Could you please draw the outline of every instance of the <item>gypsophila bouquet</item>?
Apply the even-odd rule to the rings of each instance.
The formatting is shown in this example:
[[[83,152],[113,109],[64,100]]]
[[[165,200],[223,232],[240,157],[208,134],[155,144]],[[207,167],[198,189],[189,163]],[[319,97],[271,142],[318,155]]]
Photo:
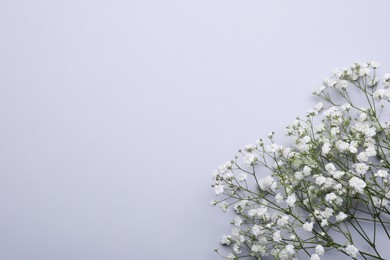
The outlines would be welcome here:
[[[298,254],[312,260],[319,260],[327,251],[334,250],[356,259],[383,259],[377,245],[377,233],[384,231],[386,243],[390,242],[389,228],[390,224],[390,186],[389,182],[390,160],[390,121],[386,112],[386,105],[390,100],[390,73],[377,78],[378,62],[367,63],[353,63],[349,69],[336,70],[314,94],[322,100],[302,118],[298,118],[287,129],[287,136],[291,137],[292,143],[288,148],[275,143],[274,133],[269,134],[266,140],[258,139],[255,144],[246,145],[234,159],[221,165],[213,173],[213,182],[212,187],[217,197],[210,202],[214,206],[219,205],[224,212],[234,211],[235,216],[231,223],[233,227],[231,234],[222,237],[221,244],[231,249],[231,253],[223,254],[217,248],[215,251],[229,260],[243,258],[262,259],[267,256],[276,259],[297,259]]]

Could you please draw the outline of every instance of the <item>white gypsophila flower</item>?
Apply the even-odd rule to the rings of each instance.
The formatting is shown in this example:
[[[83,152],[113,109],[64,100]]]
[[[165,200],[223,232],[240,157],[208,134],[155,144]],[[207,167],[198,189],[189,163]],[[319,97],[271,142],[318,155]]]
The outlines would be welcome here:
[[[345,172],[343,171],[335,171],[331,173],[334,179],[335,178],[336,180],[341,178],[341,177],[345,175]]]
[[[222,245],[230,245],[230,244],[232,240],[232,239],[231,235],[225,235],[227,236],[223,236],[220,242]]]
[[[280,150],[280,147],[276,144],[272,143],[274,144],[269,145],[266,147],[266,151],[269,153],[274,153],[278,151],[279,148]]]
[[[320,226],[323,227],[330,225],[329,224],[327,219],[323,219],[321,222]]]
[[[237,259],[235,255],[233,253],[229,253],[231,254],[228,254],[226,258],[228,259],[226,260],[236,260]]]
[[[357,145],[358,147],[358,143],[355,141],[351,141],[350,143],[349,150],[350,152],[355,154],[356,153],[358,152]]]
[[[322,93],[326,88],[324,85],[321,85],[317,90],[313,91],[313,93],[314,95],[318,95]]]
[[[259,253],[261,256],[265,256],[266,254],[266,250],[267,250],[265,246],[261,245],[254,244],[253,246],[252,244],[251,251],[255,253]]]
[[[245,211],[246,207],[247,206],[249,201],[247,200],[242,200],[240,201],[236,203],[235,203],[234,207],[233,207],[237,214],[238,213],[242,213],[244,209]]]
[[[321,245],[317,245],[315,248],[315,250],[316,254],[321,255],[323,255],[325,251],[323,246]]]
[[[327,142],[323,144],[322,149],[322,155],[326,155],[330,152],[331,148],[331,144],[328,142]]]
[[[214,186],[214,191],[216,195],[222,194],[224,191],[224,187],[225,186],[221,185],[218,184]]]
[[[350,145],[349,143],[341,140],[338,140],[336,143],[336,147],[338,151],[343,152],[349,149],[349,145]]]
[[[348,217],[348,215],[341,211],[336,215],[336,221],[339,222],[343,221],[344,220]]]
[[[314,109],[318,111],[321,111],[324,106],[325,105],[321,102],[319,102],[315,105]]]
[[[291,207],[293,207],[296,201],[296,197],[293,193],[293,195],[288,196],[286,200],[287,205]]]
[[[349,84],[349,82],[345,80],[341,80],[337,82],[335,86],[338,90],[343,90],[347,89],[347,88]]]
[[[295,253],[294,246],[292,245],[287,245],[285,248],[285,250],[289,253],[287,254],[294,255]]]
[[[224,202],[220,204],[220,206],[223,212],[228,213],[229,211],[229,205],[225,200]]]
[[[364,189],[366,186],[366,182],[363,180],[359,178],[354,176],[355,177],[352,177],[349,181],[349,185],[357,191],[357,192],[362,193]]]
[[[283,240],[282,239],[281,234],[279,230],[275,231],[273,235],[273,239],[275,242],[279,242]]]
[[[275,179],[271,176],[267,176],[267,177],[258,181],[260,188],[265,191],[270,189],[270,190],[274,191],[276,189],[277,183]]]
[[[249,145],[245,145],[244,148],[247,152],[251,152],[256,149],[255,145],[251,144],[247,144]]]
[[[315,127],[314,129],[315,133],[323,133],[321,132],[325,131],[325,125],[324,124],[320,124],[316,126]]]
[[[374,176],[379,177],[385,178],[388,177],[388,172],[385,170],[378,170],[374,175]]]
[[[303,228],[305,231],[312,232],[313,226],[313,222],[307,222],[303,224]]]
[[[361,67],[363,68],[360,68],[359,72],[359,76],[362,77],[368,75],[370,71],[369,68],[365,67]]]
[[[235,245],[234,243],[233,250],[237,255],[241,253],[241,247],[239,243],[236,243]]]
[[[367,152],[360,152],[357,156],[358,161],[361,162],[366,162],[368,161],[368,157],[366,153]]]
[[[384,100],[388,100],[390,96],[390,92],[389,89],[379,89],[374,92],[373,96],[376,101]]]
[[[287,224],[289,220],[289,216],[288,215],[284,215],[278,219],[277,222],[278,227],[282,227]]]
[[[251,229],[251,233],[255,236],[258,236],[264,233],[264,232],[263,228],[258,225],[254,225]]]
[[[310,258],[310,260],[320,260],[320,258],[318,254],[312,254]]]
[[[326,178],[323,176],[317,176],[315,179],[315,183],[319,186],[323,185],[326,181]]]
[[[307,176],[311,174],[312,170],[310,167],[305,165],[306,166],[304,166],[302,171],[305,176]]]
[[[258,208],[251,209],[248,211],[248,215],[251,217],[257,216],[260,217],[269,218],[268,208],[263,206],[262,206]]]
[[[367,156],[370,157],[376,156],[377,154],[376,150],[374,146],[371,146],[367,148],[366,151],[365,150]]]
[[[283,202],[283,195],[282,197],[281,193],[277,193],[275,196],[275,201],[279,204]]]
[[[238,227],[242,225],[243,221],[243,219],[239,216],[237,216],[235,217],[233,223],[234,221],[234,226]]]
[[[378,69],[381,65],[379,62],[375,61],[370,61],[369,64],[370,67],[374,69]]]
[[[341,109],[344,111],[348,111],[352,108],[351,104],[347,103],[343,105],[342,104]]]
[[[303,173],[300,171],[296,171],[298,172],[295,172],[294,176],[296,180],[302,180],[304,177]]]
[[[327,207],[324,211],[321,211],[321,216],[326,219],[330,218],[333,214],[334,210],[332,208]]]
[[[258,159],[255,155],[251,153],[247,153],[244,157],[244,163],[248,166],[253,165]]]
[[[390,74],[387,73],[383,75],[382,80],[382,84],[384,87],[385,88],[389,88],[390,86]]]
[[[367,164],[363,163],[357,163],[353,165],[353,167],[358,174],[363,175],[366,173],[369,168],[369,166]]]
[[[335,136],[340,133],[340,129],[337,127],[332,127],[331,130],[331,136]]]
[[[356,258],[358,253],[359,253],[359,250],[353,245],[349,245],[344,249],[346,249],[346,253],[350,256],[354,258]]]
[[[332,192],[333,193],[330,193],[325,196],[325,200],[330,203],[334,201],[336,198],[337,200],[337,196],[336,194]]]
[[[243,182],[247,180],[247,175],[248,177],[247,173],[243,172],[242,172],[237,175],[237,179],[241,182]]]
[[[325,165],[325,170],[330,173],[333,173],[336,169],[336,168],[333,163],[329,163]]]

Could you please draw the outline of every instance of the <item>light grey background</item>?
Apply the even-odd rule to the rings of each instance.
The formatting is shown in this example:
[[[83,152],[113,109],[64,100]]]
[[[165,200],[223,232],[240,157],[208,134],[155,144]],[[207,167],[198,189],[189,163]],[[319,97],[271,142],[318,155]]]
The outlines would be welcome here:
[[[316,100],[310,94],[334,68],[347,66],[354,61],[378,60],[383,63],[383,71],[390,72],[389,1],[238,1],[222,0],[134,1],[105,0],[30,1],[0,0],[0,259],[8,260],[99,259],[219,259],[212,251],[223,234],[229,231],[228,217],[208,205],[212,196],[210,173],[219,164],[233,157],[237,149],[274,130],[281,136],[284,132],[284,126],[306,111]]]

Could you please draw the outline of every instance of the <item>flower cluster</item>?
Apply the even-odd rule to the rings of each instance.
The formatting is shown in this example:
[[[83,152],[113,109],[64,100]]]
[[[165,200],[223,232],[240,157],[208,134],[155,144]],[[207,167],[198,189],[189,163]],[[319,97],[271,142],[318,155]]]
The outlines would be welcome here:
[[[291,145],[285,146],[275,143],[273,132],[266,140],[260,139],[254,144],[246,145],[234,159],[221,165],[213,173],[213,188],[218,200],[211,200],[212,206],[219,205],[224,212],[234,211],[235,217],[232,223],[232,232],[222,238],[221,243],[231,248],[231,252],[224,258],[233,259],[244,257],[260,259],[266,256],[272,256],[276,259],[296,259],[298,252],[305,254],[312,260],[318,260],[328,250],[336,250],[353,258],[361,257],[366,258],[383,259],[375,244],[376,228],[384,229],[389,240],[390,194],[389,174],[390,168],[390,122],[382,119],[381,115],[390,101],[390,74],[386,74],[380,79],[376,76],[379,65],[376,61],[366,63],[354,63],[347,69],[335,70],[313,94],[319,97],[322,101],[309,110],[304,118],[297,118],[287,129],[287,134],[291,139]],[[369,236],[362,226],[363,222],[372,225],[374,237]],[[354,242],[357,235],[367,244],[361,251]],[[260,173],[259,169],[270,173]]]

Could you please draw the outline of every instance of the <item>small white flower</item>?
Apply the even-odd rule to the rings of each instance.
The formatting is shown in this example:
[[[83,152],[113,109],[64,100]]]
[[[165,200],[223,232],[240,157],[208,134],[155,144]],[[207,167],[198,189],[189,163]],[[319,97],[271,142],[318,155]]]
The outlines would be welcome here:
[[[340,90],[345,90],[348,86],[349,85],[348,81],[344,80],[340,80],[340,81],[336,83],[335,87]]]
[[[347,254],[354,258],[356,258],[356,257],[359,252],[359,250],[353,245],[348,245],[346,248],[346,250]]]
[[[229,211],[229,205],[226,201],[222,203],[221,202],[220,206],[223,212],[228,213]]]
[[[354,176],[355,177],[352,177],[349,181],[349,185],[357,191],[357,192],[362,193],[364,189],[366,186],[366,182],[363,180],[359,178]]]
[[[285,250],[289,253],[287,254],[294,255],[295,253],[294,246],[292,245],[287,245],[285,248]]]
[[[312,169],[308,166],[305,165],[302,171],[303,171],[304,175],[307,176],[311,174]]]
[[[281,227],[287,224],[289,220],[289,216],[288,215],[284,215],[278,219],[277,222],[278,227]]]
[[[297,171],[297,173],[296,171],[294,175],[296,179],[297,180],[302,180],[304,176],[302,172],[301,171]]]
[[[329,163],[325,165],[325,170],[330,173],[333,173],[336,169],[337,168],[333,165],[335,164]]]
[[[274,232],[273,236],[273,240],[276,242],[280,242],[282,239],[281,235],[279,230],[278,230]]]
[[[321,245],[317,245],[315,248],[315,252],[319,255],[323,255],[325,251],[323,246]]]
[[[229,245],[231,243],[232,239],[231,235],[225,235],[227,236],[223,236],[220,242],[222,245]]]
[[[322,149],[322,155],[326,155],[330,152],[331,148],[331,144],[327,142],[323,144]]]
[[[338,213],[338,215],[336,215],[336,220],[337,222],[341,222],[342,221],[348,217],[348,215],[341,211],[341,212]]]
[[[348,111],[353,107],[348,103],[347,103],[343,105],[342,104],[341,109],[344,111]]]
[[[336,171],[332,173],[333,178],[338,179],[339,179],[346,174],[345,173],[344,171]]]
[[[367,164],[363,163],[356,163],[358,164],[354,164],[353,166],[356,172],[357,173],[361,175],[364,175],[367,171],[369,168],[369,166]]]
[[[277,184],[276,180],[272,177],[270,176],[265,177],[267,178],[261,179],[259,181],[259,185],[261,189],[265,191],[270,189],[271,190],[275,190],[277,185]]]
[[[253,165],[258,159],[254,154],[250,153],[249,153],[245,155],[244,158],[244,163],[248,166]]]
[[[370,68],[371,66],[374,70],[375,69],[379,68],[381,64],[379,62],[375,61],[371,61],[370,63],[369,61]],[[390,78],[390,73],[389,76]]]
[[[321,228],[322,227],[328,226],[329,224],[327,219],[323,219],[321,222],[320,226],[321,224]]]
[[[316,111],[321,111],[323,107],[324,106],[322,102],[320,102],[316,104],[314,108]]]
[[[330,193],[325,196],[325,200],[330,203],[334,200],[337,199],[337,195],[336,194],[332,192],[333,193]]]
[[[305,222],[307,223],[303,224],[303,228],[305,231],[312,232],[313,226],[313,222]]]
[[[225,186],[221,185],[218,184],[214,186],[214,191],[216,195],[222,194],[224,191],[224,187]]]
[[[390,86],[390,74],[385,74],[382,78],[382,84],[385,88],[389,88]]]
[[[247,173],[243,172],[242,172],[238,174],[237,179],[241,182],[243,182],[247,180]]]
[[[279,204],[283,202],[283,195],[282,197],[281,193],[277,193],[275,196],[275,201]]]
[[[368,161],[368,157],[366,153],[364,152],[360,152],[357,156],[358,161],[361,162],[366,162]]]
[[[243,220],[240,216],[236,216],[234,220],[234,225],[237,227],[241,226],[243,222]]]
[[[317,178],[316,176],[315,183],[320,186],[324,184],[326,182],[326,178],[323,176],[318,176]]]
[[[312,254],[310,258],[310,260],[320,260],[320,258],[318,254]]]
[[[294,194],[289,196],[288,196],[286,200],[287,205],[291,207],[293,207],[296,201],[296,198]]]
[[[325,210],[321,212],[322,217],[326,219],[330,218],[333,214],[334,210],[331,208],[327,207],[326,209],[325,207]]]
[[[266,147],[266,151],[269,153],[274,153],[278,151],[279,148],[280,150],[280,147],[276,144],[272,143],[274,144],[269,145]]]
[[[314,95],[318,95],[322,93],[326,88],[324,85],[321,85],[317,90],[313,91],[313,93]]]
[[[251,233],[255,236],[259,236],[259,235],[264,233],[263,229],[258,225],[254,225],[251,230]]]
[[[373,175],[375,176],[384,178],[388,177],[388,172],[385,170],[379,170]]]
[[[341,152],[343,152],[349,149],[349,143],[344,141],[343,141],[340,140],[336,142],[336,148]]]

